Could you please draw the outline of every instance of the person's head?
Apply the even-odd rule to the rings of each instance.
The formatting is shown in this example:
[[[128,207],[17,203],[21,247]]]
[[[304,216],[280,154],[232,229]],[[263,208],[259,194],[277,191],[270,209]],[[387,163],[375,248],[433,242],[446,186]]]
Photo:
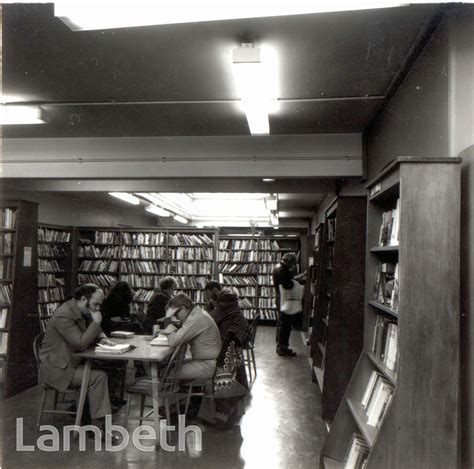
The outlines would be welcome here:
[[[177,287],[178,286],[176,281],[173,277],[169,276],[165,276],[159,283],[159,287],[162,292],[166,292],[172,294],[173,292]]]
[[[219,306],[226,308],[227,307],[233,307],[238,306],[238,302],[239,298],[238,294],[234,291],[228,288],[223,288],[217,296],[216,300],[216,304]]]
[[[296,268],[297,263],[297,259],[294,253],[286,253],[282,256],[281,261],[281,263],[286,266],[291,270],[295,268]]]
[[[195,305],[191,299],[187,295],[183,294],[178,294],[169,301],[166,306],[166,317],[175,316],[182,322],[184,322]]]
[[[213,280],[208,282],[205,286],[204,291],[204,296],[206,301],[208,302],[211,300],[215,301],[216,300],[218,295],[221,291],[223,287],[221,283],[217,281]]]
[[[128,283],[124,281],[120,281],[111,289],[107,296],[108,297],[114,295],[118,296],[122,299],[129,305],[132,301],[134,297],[134,293]]]
[[[97,285],[93,284],[85,284],[80,286],[76,289],[74,293],[74,297],[81,312],[86,313],[99,311],[102,303],[104,299],[104,295],[101,289]]]

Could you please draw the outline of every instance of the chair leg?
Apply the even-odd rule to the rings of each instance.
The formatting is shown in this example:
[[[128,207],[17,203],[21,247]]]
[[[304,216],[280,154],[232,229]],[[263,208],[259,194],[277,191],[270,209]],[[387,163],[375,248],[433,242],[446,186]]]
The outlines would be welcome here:
[[[43,393],[40,408],[40,410],[37,421],[37,430],[38,432],[41,425],[41,422],[45,404],[46,400],[47,390],[45,389],[43,389]]]
[[[127,428],[128,424],[130,410],[132,399],[132,394],[128,394],[127,402],[125,411],[124,420],[124,427]]]
[[[254,372],[254,380],[257,376],[257,370],[255,356],[254,350],[252,347],[251,352],[251,354],[253,366]]]
[[[140,397],[140,415],[139,424],[141,427],[142,423],[142,417],[144,417],[145,401],[145,395],[142,394]]]
[[[250,353],[249,349],[248,349],[245,350],[246,354],[246,363],[248,370],[249,377],[249,381],[251,382],[253,381],[252,376],[252,371]]]
[[[187,398],[186,399],[185,410],[184,414],[187,415],[190,402],[191,399],[192,389],[193,388],[191,384],[189,386]]]

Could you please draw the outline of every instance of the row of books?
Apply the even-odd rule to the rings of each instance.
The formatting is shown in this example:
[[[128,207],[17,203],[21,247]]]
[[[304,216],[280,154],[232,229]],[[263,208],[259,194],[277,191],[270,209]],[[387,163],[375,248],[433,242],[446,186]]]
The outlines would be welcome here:
[[[3,208],[0,213],[1,215],[1,227],[4,229],[15,229],[16,223],[16,211],[15,209],[7,208]]]
[[[258,307],[261,308],[274,308],[275,306],[275,302],[274,298],[265,298],[259,297],[258,302]]]
[[[7,354],[8,344],[8,333],[6,332],[1,332],[0,335],[0,354]]]
[[[398,325],[392,320],[379,315],[378,314],[376,321],[373,338],[372,351],[373,355],[382,362],[385,366],[391,370],[395,370],[397,361],[398,349]]]
[[[64,279],[59,277],[57,277],[53,274],[39,273],[38,276],[38,287],[53,287],[59,285],[64,286],[65,284]]]
[[[257,292],[255,287],[232,287],[233,290],[241,297],[256,297]]]
[[[367,465],[367,459],[370,451],[370,447],[367,444],[363,437],[357,434],[353,434],[352,438],[350,443],[348,452],[344,461],[343,469],[364,469]]]
[[[399,267],[398,263],[379,263],[376,270],[376,275],[373,293],[373,299],[378,302],[390,308],[395,311],[398,311],[399,299]]]
[[[273,270],[274,270],[275,266],[274,264],[259,264],[258,269],[258,273],[263,274],[272,274]]]
[[[38,258],[38,270],[44,272],[46,271],[59,272],[61,271],[59,264],[56,260],[44,259],[40,258],[39,260]]]
[[[258,271],[258,265],[254,263],[245,264],[241,264],[223,263],[219,267],[221,273],[235,273],[252,274],[256,274]]]
[[[334,246],[330,245],[332,246],[328,246],[327,253],[327,266],[328,268],[332,268],[333,267],[334,253]]]
[[[83,260],[79,267],[79,271],[84,272],[119,272],[119,261],[113,260],[95,260],[97,261],[89,260]]]
[[[274,296],[275,292],[274,288],[272,287],[266,286],[262,286],[261,285],[259,293],[261,295],[259,296],[270,297]]]
[[[280,257],[279,253],[277,253],[266,251],[268,252],[259,252],[258,255],[258,259],[256,259],[260,262],[271,262],[275,263],[279,262],[279,257]]]
[[[40,318],[44,318],[49,319],[54,312],[60,305],[61,303],[57,302],[55,303],[48,303],[38,304],[38,312],[40,316]]]
[[[255,308],[255,302],[248,298],[239,298],[239,305],[242,309]]]
[[[334,240],[335,239],[336,229],[336,218],[328,218],[326,224],[327,222],[327,240],[330,241]]]
[[[3,308],[1,309],[0,310],[0,327],[1,329],[6,328],[7,318],[8,313],[8,309],[7,308]]]
[[[277,314],[275,310],[271,309],[262,309],[260,306],[259,312],[261,319],[268,320],[276,320],[277,318]]]
[[[120,235],[118,232],[104,231],[96,231],[94,234],[94,239],[96,244],[120,244]]]
[[[66,257],[67,253],[65,247],[61,245],[51,244],[47,244],[39,243],[38,246],[38,252],[39,256],[44,257]]]
[[[174,277],[178,285],[178,288],[191,288],[200,289],[204,290],[204,288],[209,279],[207,276],[180,276],[178,275]]]
[[[122,262],[122,271],[127,273],[131,273],[152,274],[150,273],[159,274],[167,274],[167,266],[164,262],[148,261],[126,260]]]
[[[377,371],[373,370],[371,374],[361,402],[362,407],[364,408],[367,418],[367,424],[374,427],[379,427],[388,409],[394,390],[394,386]]]
[[[157,246],[141,246],[137,247],[133,246],[122,246],[121,253],[122,259],[149,259],[154,260],[165,259],[167,256],[167,251],[165,247]]]
[[[3,285],[0,290],[0,303],[11,305],[12,293],[12,286],[10,285]]]
[[[105,258],[118,258],[120,255],[120,250],[119,246],[107,246],[99,248],[99,247],[92,245],[80,245],[79,248],[79,257]]]
[[[277,241],[275,240],[265,239],[261,239],[263,240],[259,240],[259,249],[262,250],[266,250],[279,251],[280,247]]]
[[[128,274],[123,274],[119,277],[121,281],[125,281],[133,288],[158,288],[160,281],[163,277],[146,275]]]
[[[145,245],[156,244],[154,245],[162,244],[166,244],[166,233],[161,232],[157,233],[122,233],[122,239],[125,244]]]
[[[263,285],[273,285],[273,280],[272,275],[259,275],[258,274],[257,279],[258,284]]]
[[[379,246],[399,246],[399,228],[400,208],[399,199],[397,199],[396,206],[394,209],[386,211],[382,213],[382,221],[380,229],[379,238]]]
[[[202,275],[212,275],[213,263],[211,262],[188,262],[184,263],[176,262],[170,262],[169,265],[169,271],[171,275],[176,274]]]
[[[225,284],[226,285],[243,285],[241,284],[250,285],[257,285],[257,281],[254,276],[235,276],[223,274],[220,274],[219,278],[221,283]]]
[[[47,228],[43,228],[39,227],[38,230],[38,242],[57,242],[66,243],[70,241],[71,233],[66,231],[59,230]]]
[[[235,250],[254,250],[258,249],[258,244],[256,239],[229,239],[225,240],[221,240],[218,247],[222,250],[230,249]]]
[[[200,245],[204,245],[213,246],[213,239],[209,235],[205,234],[195,234],[173,233],[169,233],[169,242],[168,240],[169,245],[176,245],[181,244],[198,246]]]
[[[65,293],[63,287],[55,287],[53,288],[42,288],[38,289],[38,301],[43,303],[52,302],[65,301]]]
[[[13,252],[13,233],[3,233],[1,237],[0,238],[0,253],[3,254],[12,254]]]
[[[168,249],[168,256],[164,256],[174,260],[212,260],[214,256],[213,255],[213,248],[207,247],[178,247]]]
[[[12,273],[12,267],[13,265],[12,258],[0,258],[0,279],[11,279]]]
[[[258,256],[256,251],[246,250],[241,251],[219,251],[219,261],[243,262],[244,261],[249,262],[253,261],[257,261]]]
[[[78,279],[79,285],[87,283],[94,283],[100,287],[105,288],[113,286],[117,281],[117,277],[112,275],[106,274],[79,274]]]

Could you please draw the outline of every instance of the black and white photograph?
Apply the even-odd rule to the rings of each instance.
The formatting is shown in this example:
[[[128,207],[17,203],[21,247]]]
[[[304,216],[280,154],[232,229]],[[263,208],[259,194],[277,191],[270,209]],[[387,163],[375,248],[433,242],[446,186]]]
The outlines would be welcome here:
[[[102,468],[120,469],[474,469],[474,195],[474,3],[325,0],[161,1],[115,1],[1,2],[0,205],[0,469]]]

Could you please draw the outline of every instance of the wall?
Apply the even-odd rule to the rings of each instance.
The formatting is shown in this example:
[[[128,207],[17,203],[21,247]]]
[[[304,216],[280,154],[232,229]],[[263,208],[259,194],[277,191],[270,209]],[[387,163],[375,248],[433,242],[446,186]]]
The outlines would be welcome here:
[[[474,322],[470,316],[474,306],[474,295],[472,281],[474,270],[474,172],[473,127],[474,103],[473,97],[474,67],[473,49],[474,19],[474,7],[465,5],[451,12],[437,29],[378,123],[368,135],[368,177],[373,178],[384,165],[397,156],[463,156],[461,179],[461,336],[461,439],[460,444],[461,464],[463,468],[474,468],[474,371]]]
[[[91,203],[63,195],[58,195],[46,194],[38,192],[14,191],[5,190],[0,193],[3,200],[17,200],[19,199],[32,201],[38,203],[38,217],[40,223],[45,223],[63,225],[86,226],[107,226],[114,227],[123,225],[127,226],[148,227],[156,227],[156,217],[150,217],[135,213],[131,210],[119,210],[106,205]]]

